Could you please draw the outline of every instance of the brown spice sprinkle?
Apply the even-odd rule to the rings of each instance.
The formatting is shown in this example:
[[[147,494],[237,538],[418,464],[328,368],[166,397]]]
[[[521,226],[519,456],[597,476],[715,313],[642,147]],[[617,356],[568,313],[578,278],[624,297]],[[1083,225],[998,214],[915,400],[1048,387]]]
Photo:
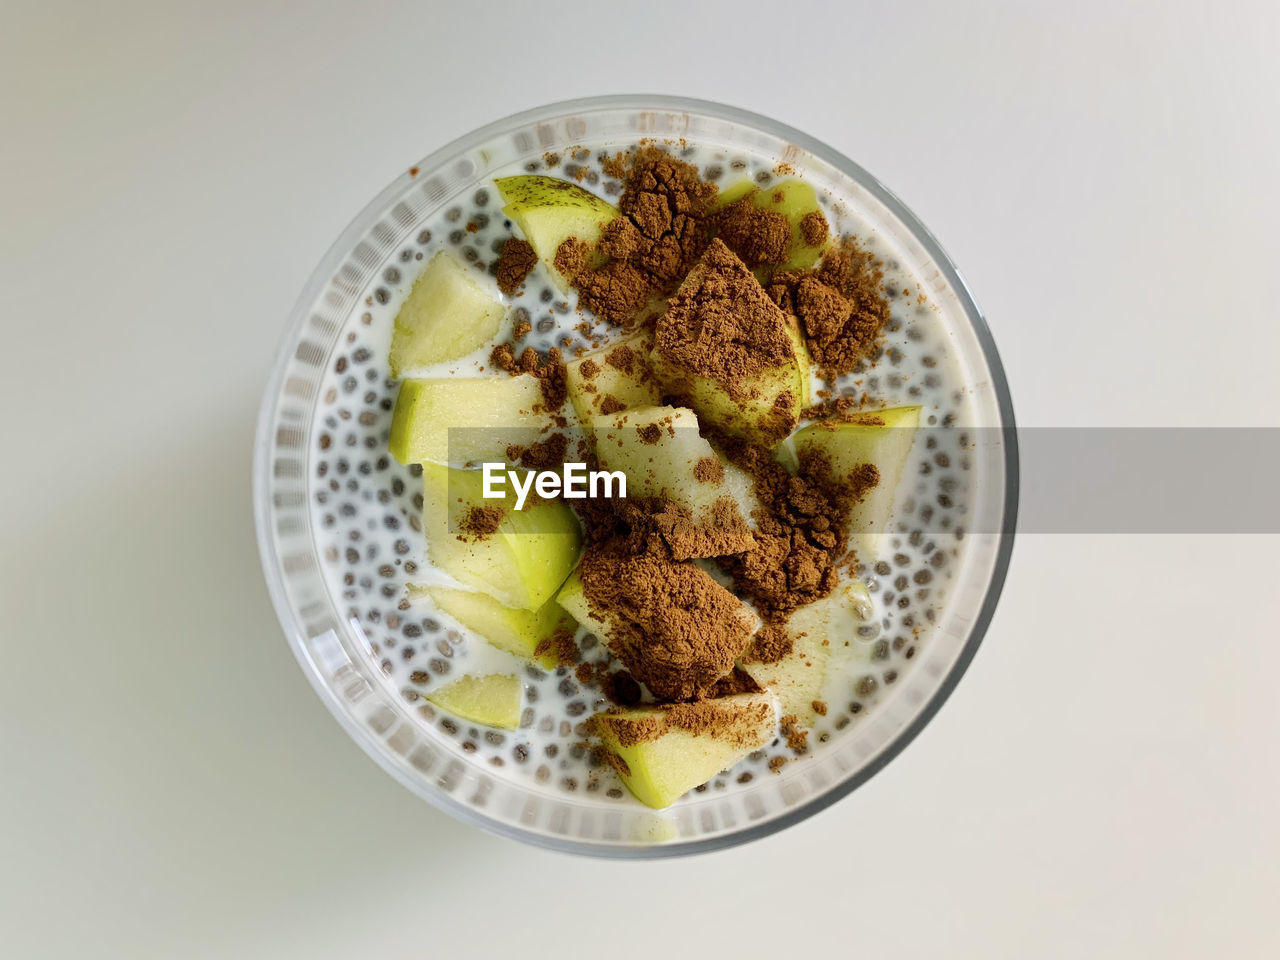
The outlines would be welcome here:
[[[627,409],[626,404],[611,394],[606,394],[601,397],[598,409],[601,415],[607,415],[619,412]]]
[[[744,605],[693,563],[670,560],[655,551],[638,554],[628,553],[624,542],[614,540],[587,548],[579,569],[585,596],[593,610],[606,611],[612,635],[610,649],[635,677],[663,699],[681,700],[694,697],[734,669],[734,661],[748,643],[753,625]]]
[[[829,379],[854,370],[859,360],[871,354],[879,341],[890,314],[888,303],[883,291],[883,270],[872,254],[860,247],[856,240],[848,239],[825,254],[815,270],[779,272],[769,279],[768,292],[775,303],[799,320],[813,361]]]
[[[771,773],[780,774],[782,768],[788,762],[788,758],[783,756],[775,756],[768,762],[768,767]]]
[[[661,427],[656,423],[640,425],[635,428],[641,442],[646,445],[653,445],[658,443],[661,438],[662,432]]]
[[[504,242],[498,258],[496,279],[500,290],[504,293],[511,294],[519,287],[536,264],[538,258],[532,246],[522,239],[509,236]]]
[[[786,263],[792,239],[790,220],[781,213],[760,208],[755,201],[755,190],[746,196],[724,207],[713,220],[718,238],[750,268]]]
[[[514,444],[508,446],[505,452],[508,461],[530,470],[539,470],[556,469],[565,462],[568,450],[568,436],[559,432],[551,434],[544,439],[525,446]]]
[[[744,747],[761,745],[768,735],[761,736],[773,714],[772,704],[765,698],[735,697],[689,703],[666,704],[624,712],[607,711],[593,718],[593,725],[605,726],[623,748],[657,739],[673,729],[685,730],[697,736],[708,735],[715,739]]]
[[[590,254],[590,248],[586,242],[576,237],[569,237],[560,244],[553,259],[553,267],[572,283],[575,278],[582,272],[586,265]]]
[[[597,362],[593,359],[585,359],[578,367],[579,373],[584,380],[589,381],[594,379],[599,373],[601,368]]]
[[[505,510],[501,507],[489,505],[487,506],[473,506],[468,509],[459,522],[459,527],[463,534],[457,539],[464,540],[471,539],[478,540],[487,538],[498,530],[505,516]]]
[[[701,483],[720,484],[724,478],[723,463],[716,457],[702,457],[695,463],[693,473],[695,480]]]
[[[548,350],[545,359],[531,346],[525,347],[517,360],[512,343],[499,343],[492,349],[489,360],[492,365],[513,376],[527,374],[539,378],[545,412],[552,413],[560,409],[567,399],[567,371],[560,348],[553,347]]]
[[[782,623],[766,622],[754,636],[752,642],[741,658],[742,662],[755,663],[776,663],[790,654],[794,645],[792,636]]]
[[[662,358],[680,370],[712,380],[737,402],[751,399],[748,384],[768,371],[795,361],[795,348],[787,332],[787,319],[780,308],[771,301],[744,263],[717,238],[712,243],[655,325],[655,350]],[[789,433],[794,421],[781,430],[782,435]]]
[[[718,189],[714,184],[703,182],[694,166],[679,160],[657,146],[647,145],[629,155],[620,154],[604,162],[605,172],[624,181],[623,193],[618,203],[621,215],[604,226],[597,250],[609,259],[599,269],[564,273],[578,289],[580,303],[606,322],[625,325],[654,297],[670,294],[703,252],[708,240],[710,208]]]
[[[626,375],[631,375],[636,365],[639,361],[634,350],[626,344],[619,344],[605,356],[605,360],[608,365]]]
[[[818,403],[808,407],[801,411],[802,419],[825,420],[842,417],[860,408],[869,398],[864,394],[857,400],[851,397],[835,397],[827,396]]]
[[[533,328],[531,323],[526,318],[518,321],[514,324],[512,335],[512,340],[519,340],[530,333]]]
[[[829,228],[827,221],[823,214],[816,209],[807,213],[802,217],[799,225],[802,238],[805,244],[812,247],[820,247],[825,244],[828,238]]]
[[[815,700],[811,702],[811,707],[816,714],[820,716],[826,716],[828,712],[828,706],[826,702],[821,700]]]
[[[799,726],[798,717],[793,714],[788,714],[782,717],[780,731],[786,740],[787,747],[797,753],[804,753],[807,749],[808,730]]]
[[[592,543],[616,542],[618,548],[632,554],[650,553],[664,559],[677,560],[725,556],[750,550],[755,538],[735,499],[726,495],[713,502],[709,512],[695,518],[688,508],[657,497],[630,497],[623,499],[587,498],[573,501],[573,506],[582,521],[584,536]]]
[[[567,666],[573,664],[578,658],[578,649],[573,631],[561,627],[556,629],[548,636],[542,639],[534,649],[534,658],[541,659],[549,654],[553,655],[558,664]]]
[[[791,611],[826,596],[837,586],[838,566],[847,549],[847,517],[855,500],[848,488],[835,489],[804,470],[804,466],[822,469],[823,464],[814,461],[802,466],[802,471],[794,477],[774,460],[769,450],[729,440],[720,441],[727,458],[753,477],[753,487],[761,508],[755,517],[757,528],[753,548],[736,556],[721,559],[720,564],[733,578],[739,590],[754,600],[765,619],[784,621]]]
[[[750,674],[735,666],[734,670],[728,675],[717,681],[712,690],[712,699],[736,695],[742,693],[762,693],[763,689]]]

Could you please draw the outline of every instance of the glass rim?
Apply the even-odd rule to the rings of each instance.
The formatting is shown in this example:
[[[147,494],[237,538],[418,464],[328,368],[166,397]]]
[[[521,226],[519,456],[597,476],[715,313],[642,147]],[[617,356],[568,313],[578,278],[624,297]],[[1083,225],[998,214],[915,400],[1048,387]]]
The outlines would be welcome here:
[[[507,115],[440,146],[393,180],[357,213],[330,246],[305,283],[281,335],[259,409],[253,461],[253,501],[260,560],[277,619],[308,681],[347,734],[386,772],[420,798],[468,824],[505,837],[547,849],[606,859],[658,859],[712,852],[759,839],[799,823],[849,795],[899,755],[935,716],[966,672],[992,621],[1011,561],[1019,498],[1019,454],[1011,393],[995,341],[967,281],[931,231],[893,192],[857,163],[824,142],[769,117],[720,102],[659,94],[622,94],[563,100]],[[291,606],[269,524],[270,438],[292,348],[326,284],[379,214],[415,180],[417,170],[428,171],[507,130],[569,113],[578,114],[622,109],[699,113],[782,137],[851,178],[887,208],[922,247],[956,295],[979,346],[988,371],[1003,438],[1004,499],[999,540],[984,597],[955,662],[909,722],[862,767],[809,800],[771,818],[736,831],[700,839],[646,844],[610,845],[537,833],[488,815],[442,791],[430,791],[391,760],[384,744],[352,716],[306,650],[300,620]]]

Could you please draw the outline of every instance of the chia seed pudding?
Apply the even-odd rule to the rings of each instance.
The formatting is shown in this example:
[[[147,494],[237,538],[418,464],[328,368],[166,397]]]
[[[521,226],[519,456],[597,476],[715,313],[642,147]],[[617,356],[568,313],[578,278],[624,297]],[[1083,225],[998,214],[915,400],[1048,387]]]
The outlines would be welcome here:
[[[501,212],[502,199],[488,177],[452,203],[392,255],[347,318],[324,379],[310,433],[312,464],[307,486],[316,545],[333,603],[363,638],[386,686],[413,708],[419,723],[469,763],[484,763],[494,776],[518,778],[550,793],[587,793],[605,803],[635,804],[614,770],[587,747],[586,719],[611,705],[592,672],[544,668],[490,646],[408,587],[438,576],[424,561],[422,467],[399,465],[386,451],[398,385],[387,365],[394,318],[427,259],[446,249],[479,274],[496,275],[499,250],[515,230]],[[858,574],[866,584],[875,607],[847,648],[833,658],[823,693],[827,713],[817,718],[801,756],[780,736],[695,791],[736,792],[786,761],[781,777],[818,756],[849,729],[868,720],[929,640],[966,546],[964,530],[970,496],[970,412],[962,373],[951,356],[947,333],[919,278],[907,271],[882,247],[875,231],[838,197],[818,195],[833,234],[856,236],[863,248],[881,257],[890,312],[881,347],[858,369],[830,385],[837,395],[871,397],[870,408],[921,405],[921,426],[896,493],[892,525],[875,556],[859,556]],[[502,298],[507,310],[497,340],[509,340],[516,323],[532,326],[521,346],[592,350],[624,335],[578,312],[574,290],[562,294],[539,265],[513,295]],[[523,711],[516,731],[498,730],[464,720],[428,702],[425,695],[464,675],[515,674],[523,683]],[[585,143],[584,150],[492,171],[494,177],[534,172],[566,178],[615,203],[623,185],[606,173],[604,160],[635,142]],[[677,142],[667,148],[723,188],[747,177],[763,189],[790,175],[776,159]],[[490,342],[468,356],[414,375],[467,377],[490,374]],[[611,654],[592,632],[580,627],[576,637],[582,663],[610,664]]]

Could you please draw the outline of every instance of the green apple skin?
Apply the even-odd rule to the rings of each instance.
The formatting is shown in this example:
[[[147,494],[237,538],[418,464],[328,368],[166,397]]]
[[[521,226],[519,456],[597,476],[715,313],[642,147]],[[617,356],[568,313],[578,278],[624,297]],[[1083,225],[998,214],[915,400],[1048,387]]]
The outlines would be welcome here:
[[[477,677],[468,674],[436,691],[425,694],[427,700],[462,719],[482,725],[507,730],[514,730],[519,726],[521,711],[522,685],[514,675],[490,674]]]
[[[449,253],[441,251],[434,256],[415,280],[408,297],[396,315],[389,358],[392,376],[398,378],[407,370],[460,359],[496,337],[506,308],[480,281],[476,271],[470,271]]]
[[[484,639],[497,648],[526,659],[534,659],[536,648],[559,628],[573,629],[573,619],[552,599],[535,611],[506,607],[487,594],[438,585],[412,586],[408,590],[411,597],[424,596],[431,600],[435,607]],[[544,666],[556,666],[555,655],[545,655],[538,661]]]
[[[568,293],[569,281],[554,267],[556,253],[563,240],[575,237],[592,247],[598,242],[602,227],[620,214],[617,208],[581,187],[566,180],[540,175],[522,175],[496,179],[495,183],[504,200],[503,213],[516,224],[535,251],[562,293]]]
[[[839,586],[829,596],[797,609],[785,625],[793,645],[791,653],[772,664],[741,660],[738,665],[759,684],[777,695],[782,715],[796,715],[799,726],[812,727],[817,716],[812,703],[821,700],[832,662],[851,659],[862,649],[855,645],[857,628],[874,614],[869,591],[861,581],[854,580]]]
[[[596,714],[592,725],[603,745],[616,759],[615,767],[626,786],[641,803],[656,809],[669,807],[690,790],[706,782],[770,741],[776,733],[778,714],[776,700],[768,693],[739,694],[704,703],[715,703],[730,716],[741,711],[762,714],[759,725],[739,742],[726,742],[707,732],[697,733],[673,726],[654,739],[623,746],[618,735],[618,724],[664,715],[660,708],[641,706],[624,712]],[[758,711],[759,704],[767,704],[768,710]]]
[[[580,554],[581,531],[573,511],[560,500],[545,500],[517,512],[510,483],[505,485],[505,499],[487,499],[482,496],[483,484],[481,471],[456,469],[433,463],[423,463],[424,500],[423,531],[427,547],[427,559],[463,585],[487,593],[504,606],[537,612],[555,593],[576,565]],[[497,531],[484,538],[460,538],[461,521],[473,507],[501,507],[505,511]]]
[[[879,474],[879,483],[852,509],[849,530],[861,557],[873,559],[880,547],[879,538],[884,532],[891,516],[895,493],[911,450],[921,413],[920,406],[905,406],[855,414],[842,418],[814,423],[798,431],[793,438],[796,453],[801,463],[812,453],[826,455],[836,479],[852,476],[863,464],[874,464]]]
[[[571,615],[577,623],[596,635],[608,646],[608,624],[604,617],[593,614],[585,596],[581,580],[576,569],[568,577],[556,595],[555,601],[557,605]]]
[[[742,180],[720,192],[715,207],[721,208],[748,196],[758,208],[783,214],[790,222],[792,238],[787,260],[783,264],[759,268],[756,272],[760,277],[776,270],[804,270],[813,266],[829,244],[811,246],[805,243],[800,224],[804,217],[811,212],[823,213],[814,188],[808,183],[795,179],[787,179],[764,189],[758,188],[752,180]]]
[[[566,365],[568,395],[580,423],[589,425],[592,417],[602,413],[600,407],[606,396],[622,406],[617,409],[661,404],[661,389],[648,367],[648,359],[653,343],[652,332],[642,329],[614,344],[570,361]],[[612,365],[607,358],[620,348],[625,348],[632,353],[632,368],[627,373]],[[582,367],[590,362],[598,370],[592,378],[584,376]]]
[[[502,377],[465,378],[408,379],[401,382],[392,419],[388,450],[399,462],[406,464],[426,462],[459,464],[506,461],[506,448],[512,444],[525,446],[542,438],[552,425],[552,411],[545,411],[539,380],[527,375]]]

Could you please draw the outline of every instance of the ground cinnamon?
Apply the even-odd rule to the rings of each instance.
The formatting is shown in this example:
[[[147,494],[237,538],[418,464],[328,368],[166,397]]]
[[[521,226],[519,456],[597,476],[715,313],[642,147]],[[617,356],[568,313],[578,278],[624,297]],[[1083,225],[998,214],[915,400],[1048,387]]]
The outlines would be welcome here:
[[[609,258],[597,269],[588,269],[584,246],[562,245],[555,258],[559,269],[562,252],[567,269],[560,269],[578,290],[580,304],[608,323],[628,324],[652,298],[667,295],[676,288],[705,248],[710,235],[709,218],[717,187],[700,179],[697,169],[653,145],[642,147],[632,155],[619,155],[606,164],[606,173],[624,179],[624,189],[618,205],[622,215],[605,225],[595,251]]]
[[[657,739],[673,729],[685,730],[696,735],[707,735],[717,740],[745,747],[761,745],[773,708],[767,700],[742,698],[659,705],[650,710],[630,713],[615,708],[593,718],[593,726],[605,726],[621,747],[628,747]]]
[[[829,378],[853,371],[860,360],[872,354],[891,315],[883,289],[883,269],[873,255],[851,238],[824,254],[817,268],[809,271],[787,271],[776,273],[770,278],[767,289],[774,302],[799,320],[813,362]]]
[[[460,535],[458,540],[481,540],[490,536],[498,530],[505,516],[505,510],[497,505],[470,506],[459,522]]]
[[[788,258],[792,237],[790,220],[780,212],[763,209],[756,205],[754,192],[724,207],[715,217],[713,222],[717,237],[723,242],[750,268],[784,263]]]
[[[554,346],[547,351],[545,358],[532,346],[525,347],[517,358],[512,343],[500,343],[493,348],[489,358],[492,365],[513,376],[528,374],[537,378],[540,382],[545,412],[553,413],[561,408],[567,398],[567,369],[560,349]]]
[[[498,258],[496,279],[500,290],[504,293],[511,294],[519,287],[536,264],[538,259],[533,247],[523,239],[509,236],[504,242]]]
[[[628,552],[624,543],[614,540],[588,547],[579,568],[584,594],[593,611],[599,611],[610,636],[610,649],[632,674],[662,699],[681,700],[699,696],[730,672],[749,639],[754,625],[741,602],[693,563],[672,560],[655,551],[636,554]]]

